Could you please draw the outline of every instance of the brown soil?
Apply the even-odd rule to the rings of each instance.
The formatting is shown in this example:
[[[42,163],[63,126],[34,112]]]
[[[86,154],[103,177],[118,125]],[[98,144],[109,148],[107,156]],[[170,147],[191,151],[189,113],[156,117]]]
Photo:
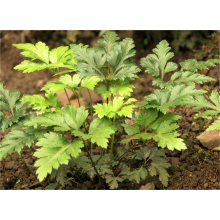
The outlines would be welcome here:
[[[179,127],[178,131],[189,149],[180,151],[172,151],[166,150],[167,161],[172,165],[168,170],[170,176],[168,187],[164,188],[157,178],[148,179],[138,184],[133,185],[129,184],[123,184],[119,185],[119,189],[138,189],[148,182],[154,181],[156,189],[174,190],[183,189],[220,189],[219,177],[220,173],[219,164],[219,152],[211,151],[203,147],[201,143],[195,138],[205,130],[210,122],[204,121],[204,119],[195,120],[194,117],[197,112],[183,107],[179,107],[174,109],[170,109],[170,112],[174,111],[177,114],[183,116],[179,123]],[[2,31],[0,40],[1,46],[0,81],[4,81],[8,90],[16,89],[23,94],[43,94],[40,90],[43,85],[48,81],[52,80],[52,73],[46,70],[24,75],[21,71],[14,70],[13,67],[18,64],[24,59],[19,50],[12,46],[12,44],[29,42],[34,44],[40,40],[46,43],[51,49],[58,46],[65,45],[65,39],[68,38],[70,42],[75,42],[93,45],[98,39],[98,31],[82,31],[79,33],[72,34],[72,38],[67,36],[67,32],[63,31]],[[0,183],[0,189],[11,189],[15,190],[20,189],[33,189],[42,190],[49,182],[49,177],[42,183],[39,182],[35,173],[36,169],[33,165],[36,159],[33,155],[33,151],[29,147],[25,147],[21,152],[21,159],[17,153],[13,153],[6,158],[0,161],[0,172],[1,176]],[[132,96],[141,101],[147,95],[151,94],[156,88],[151,86],[152,76],[143,72],[139,74],[140,80],[135,80],[134,84],[136,88]],[[118,31],[119,37],[134,37],[135,44],[137,44],[137,48],[141,48],[141,43],[138,37],[141,33],[130,31]],[[173,61],[178,63],[186,59],[193,58],[194,54],[192,51],[180,52],[174,57]],[[209,92],[215,89],[220,90],[220,84],[213,82],[196,87],[201,88],[209,89]],[[219,69],[219,65],[209,70],[203,73],[218,80]],[[145,56],[152,51],[138,49],[134,60],[139,64],[140,58]],[[65,189],[93,189],[96,187],[83,187],[79,185],[75,188],[68,184]],[[4,132],[0,131],[0,142],[10,129]],[[88,101],[85,93],[82,97],[86,105]],[[93,97],[98,103],[101,99],[93,94]],[[60,100],[65,104],[61,93]],[[72,96],[72,102],[74,102],[74,96]],[[147,143],[153,145],[157,145],[154,143]],[[33,149],[37,148],[34,144]],[[150,48],[155,47],[151,45]]]

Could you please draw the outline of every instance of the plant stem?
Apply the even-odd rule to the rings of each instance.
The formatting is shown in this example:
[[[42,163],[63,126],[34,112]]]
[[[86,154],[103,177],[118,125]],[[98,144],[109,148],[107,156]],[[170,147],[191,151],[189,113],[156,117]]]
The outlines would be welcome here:
[[[93,120],[93,116],[92,112],[93,114],[92,102],[91,95],[89,89],[87,88],[88,93],[90,98],[90,109],[91,119],[91,123]]]
[[[85,143],[84,142],[85,148],[90,159],[93,167],[94,167],[96,173],[101,183],[103,184],[102,179],[99,174],[96,168],[91,156],[87,147]]]
[[[35,151],[35,150],[31,145],[30,149],[31,148],[34,153]]]
[[[72,90],[74,94],[77,98],[79,106],[80,108],[81,104],[80,106],[79,94],[78,94],[73,90]]]
[[[138,140],[128,148],[122,155],[117,158],[116,159],[116,160],[120,160],[131,148],[140,140]]]
[[[107,81],[107,91],[109,91],[109,81]],[[106,102],[107,100],[107,105],[109,100],[109,98],[108,100],[108,96]]]
[[[70,106],[71,104],[69,97],[65,88],[64,89],[64,90],[68,99],[69,103]]]
[[[114,141],[115,133],[113,133],[111,139],[111,145],[110,158],[110,169],[111,167],[112,157],[113,153],[113,149]],[[113,125],[115,125],[116,115],[116,113],[113,119]]]
[[[93,120],[93,114],[92,101],[90,92],[88,88],[87,89],[90,99],[90,111],[91,119],[91,123]],[[90,145],[91,144],[90,149],[91,157],[92,155],[92,151],[93,145],[91,141]]]

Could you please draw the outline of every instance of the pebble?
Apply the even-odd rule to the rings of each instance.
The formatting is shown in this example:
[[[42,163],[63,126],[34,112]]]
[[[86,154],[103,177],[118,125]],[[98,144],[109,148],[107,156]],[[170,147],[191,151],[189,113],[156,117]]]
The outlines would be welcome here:
[[[214,187],[218,187],[219,189],[220,183],[218,182],[217,182],[213,184]]]
[[[140,189],[138,190],[154,190],[155,188],[155,186],[153,182],[149,183],[145,184],[147,185],[142,185]]]
[[[204,186],[204,188],[207,188],[208,187],[208,183],[205,183]]]
[[[194,165],[190,166],[187,168],[191,171],[194,171],[196,168],[196,166]]]
[[[10,162],[6,162],[5,164],[5,168],[6,170],[10,170],[14,168],[13,167],[15,163],[14,161]]]
[[[202,148],[198,145],[195,145],[193,146],[196,151],[198,151]]]
[[[23,184],[25,185],[22,185],[20,189],[24,189],[28,187],[28,184]]]
[[[195,138],[198,140],[202,143],[203,146],[210,150],[212,150],[214,148],[219,146],[220,138],[220,130],[214,130],[210,131],[206,131],[202,133],[198,136]]]

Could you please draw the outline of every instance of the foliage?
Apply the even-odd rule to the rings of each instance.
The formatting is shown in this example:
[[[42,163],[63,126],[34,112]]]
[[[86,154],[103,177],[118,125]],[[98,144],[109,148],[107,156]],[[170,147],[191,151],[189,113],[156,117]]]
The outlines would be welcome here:
[[[40,95],[27,95],[19,99],[20,93],[14,90],[10,91],[2,89],[4,84],[0,83],[0,97],[1,101],[0,110],[0,127],[4,131],[11,126],[11,131],[5,136],[0,145],[0,160],[14,151],[20,152],[24,145],[31,147],[35,141],[38,148],[33,155],[37,158],[34,165],[37,169],[38,178],[41,182],[49,174],[56,182],[46,188],[55,189],[59,184],[63,187],[70,182],[77,184],[84,184],[82,180],[99,181],[101,185],[108,184],[109,189],[116,189],[124,180],[139,183],[150,176],[158,175],[159,179],[166,188],[168,184],[168,174],[166,170],[170,165],[165,160],[165,148],[172,150],[182,150],[187,148],[177,132],[177,121],[182,117],[168,112],[169,107],[181,106],[192,107],[196,110],[206,107],[210,109],[198,115],[198,117],[206,117],[219,114],[220,104],[218,91],[213,91],[208,99],[204,95],[207,91],[195,89],[195,83],[202,83],[214,80],[210,77],[199,74],[198,70],[214,66],[220,61],[215,59],[204,61],[199,61],[192,59],[180,63],[180,70],[176,71],[179,65],[169,60],[174,56],[166,40],[162,40],[153,50],[154,54],[150,54],[141,59],[141,66],[145,68],[147,72],[153,75],[153,84],[161,87],[152,94],[147,96],[143,102],[136,104],[137,100],[131,97],[134,87],[130,82],[139,77],[135,74],[141,71],[132,59],[135,54],[133,39],[129,38],[119,41],[119,37],[113,32],[106,32],[93,48],[81,45],[73,44],[68,47],[59,47],[50,51],[44,43],[40,42],[34,44],[15,44],[16,47],[24,51],[20,53],[30,59],[23,61],[14,68],[26,73],[44,69],[50,69],[56,76],[69,72],[78,72],[59,76],[60,80],[46,83],[41,90],[45,92],[45,98]],[[71,104],[68,96],[69,104],[62,108],[61,103],[57,101],[57,92],[69,88],[78,99],[79,108]],[[87,88],[90,98],[90,105],[87,109],[80,104],[80,94],[83,88]],[[90,90],[94,90],[103,97],[104,102],[92,106]],[[219,118],[206,130],[219,129]],[[32,107],[32,111],[38,111],[38,115],[34,113],[26,114],[25,110],[29,103]],[[165,74],[175,71],[167,82],[163,81]],[[138,160],[138,167],[134,168],[130,165],[133,160]],[[101,154],[94,153],[96,147],[101,147]],[[5,116],[5,110],[13,116],[9,119]],[[59,67],[64,67],[69,70],[59,72]],[[148,142],[154,143],[154,147],[147,147]],[[127,133],[126,138],[121,138],[125,131]],[[131,150],[135,146],[139,146],[137,150]],[[40,62],[33,62],[40,59]]]

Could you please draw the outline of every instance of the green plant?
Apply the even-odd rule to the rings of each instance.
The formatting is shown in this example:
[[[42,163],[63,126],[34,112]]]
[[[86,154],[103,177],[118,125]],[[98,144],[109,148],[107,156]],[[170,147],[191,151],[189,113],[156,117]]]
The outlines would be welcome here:
[[[173,74],[168,82],[164,82],[164,75],[177,69],[177,64],[168,61],[174,54],[169,52],[170,48],[166,40],[160,42],[150,55],[141,59],[141,66],[154,76],[153,83],[161,88],[150,95],[141,103],[134,104],[137,100],[130,97],[134,87],[130,82],[138,77],[136,73],[141,71],[130,58],[135,55],[133,40],[129,37],[120,42],[115,32],[106,32],[92,49],[82,45],[72,44],[70,49],[66,47],[59,47],[50,51],[44,43],[38,42],[35,46],[31,44],[15,44],[17,48],[25,50],[20,54],[32,59],[24,61],[15,67],[15,69],[31,72],[47,68],[57,75],[69,72],[77,72],[73,75],[67,74],[59,77],[59,82],[49,82],[41,88],[45,93],[45,97],[38,95],[26,95],[19,100],[15,92],[4,90],[1,82],[1,110],[9,111],[14,116],[13,108],[18,109],[17,104],[24,106],[31,105],[33,110],[38,110],[40,114],[32,113],[23,113],[26,108],[22,107],[18,118],[7,123],[3,111],[1,113],[1,123],[4,130],[12,125],[12,129],[3,139],[0,146],[0,160],[14,151],[20,152],[24,144],[29,147],[36,141],[38,148],[34,154],[37,159],[35,163],[39,181],[43,180],[49,173],[57,182],[46,188],[51,189],[56,188],[58,183],[63,187],[70,181],[75,184],[83,184],[88,181],[98,181],[104,188],[107,184],[110,189],[118,188],[119,183],[125,181],[134,181],[139,182],[149,176],[159,175],[160,180],[165,187],[168,183],[168,174],[166,169],[171,166],[166,162],[164,148],[181,150],[186,148],[185,144],[176,131],[178,127],[177,122],[181,117],[172,113],[167,113],[169,107],[181,105],[201,107],[202,95],[207,91],[195,89],[195,84],[215,80],[210,77],[201,75],[196,72],[200,69],[206,69],[210,66],[214,66],[220,60],[211,60],[204,62],[193,60],[187,60],[180,63],[181,69]],[[57,101],[57,92],[69,88],[78,99],[79,109],[71,104],[68,95],[69,105],[62,108],[61,103]],[[87,88],[90,98],[90,105],[85,109],[80,102],[80,94],[83,88]],[[104,98],[105,102],[101,104],[92,105],[90,90],[94,90]],[[218,102],[216,102],[217,92],[210,96],[216,105],[212,105],[216,109]],[[94,149],[98,146],[102,148],[100,154],[94,154]],[[131,165],[137,159],[138,167],[134,169]],[[69,69],[59,72],[60,66]],[[121,138],[125,131],[127,133],[126,138]],[[148,147],[149,142],[153,143],[154,147]],[[40,60],[40,63],[32,62],[36,59]],[[162,149],[156,148],[156,143]],[[132,123],[128,123],[128,117]],[[138,146],[138,150],[134,148]]]

